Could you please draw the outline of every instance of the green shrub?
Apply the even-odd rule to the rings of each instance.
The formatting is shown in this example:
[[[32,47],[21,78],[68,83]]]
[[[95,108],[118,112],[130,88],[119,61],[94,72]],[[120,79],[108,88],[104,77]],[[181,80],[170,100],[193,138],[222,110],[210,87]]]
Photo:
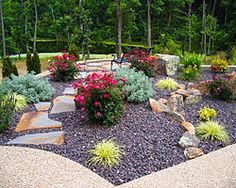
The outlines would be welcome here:
[[[60,56],[54,56],[52,61],[49,62],[50,66],[48,69],[51,73],[50,77],[51,76],[53,80],[58,81],[63,81],[74,80],[74,78],[79,72],[79,64],[76,63],[76,59],[73,55],[63,54]]]
[[[160,89],[175,90],[178,88],[178,84],[174,79],[170,78],[165,78],[167,79],[157,81],[156,85],[155,86]]]
[[[200,74],[198,68],[197,70],[196,66],[192,67],[191,64],[189,67],[185,68],[182,69],[182,72],[180,78],[183,80],[191,81],[199,77]]]
[[[33,72],[32,71],[36,73],[37,74],[41,73],[41,66],[39,56],[36,49],[35,51],[34,49],[33,54],[33,55],[31,59],[32,67],[31,65],[32,70],[29,72]]]
[[[122,91],[123,84],[118,83],[114,78],[114,73],[97,74],[99,73],[92,73],[86,77],[83,81],[79,79],[73,86],[78,92],[76,96],[75,95],[75,99],[77,106],[81,106],[83,110],[85,110],[88,116],[89,120],[97,124],[105,126],[114,124],[123,113],[124,109],[124,94]]]
[[[18,76],[18,72],[15,64],[13,64],[10,58],[11,57],[6,56],[4,57],[3,58],[2,62],[3,66],[2,69],[2,74],[3,78],[8,77],[12,76],[10,75],[13,74],[15,75]]]
[[[216,114],[217,114],[215,110],[215,109],[210,108],[206,107],[205,107],[201,109],[200,108],[199,114],[200,112],[200,121],[208,121],[214,118],[215,116],[216,118]]]
[[[33,71],[34,71],[32,60],[31,53],[29,49],[27,51],[26,58],[26,62],[27,70],[29,73]]]
[[[26,75],[19,77],[13,75],[12,74],[11,79],[7,79],[3,80],[0,91],[4,94],[11,93],[16,93],[20,95],[23,95],[29,103],[36,103],[42,101],[50,100],[53,94],[54,90],[50,84],[45,80],[44,79],[35,77],[33,74],[27,73]]]
[[[222,72],[222,73],[227,71],[228,69],[229,63],[228,65],[227,61],[220,59],[213,59],[211,63],[211,68],[213,72]]]
[[[69,46],[68,53],[69,51],[69,55],[72,55],[76,57],[76,60],[79,60],[80,56],[80,54],[78,48],[75,43],[71,43]]]
[[[103,140],[94,146],[96,147],[88,152],[93,155],[89,160],[89,162],[93,163],[93,164],[105,167],[112,167],[119,164],[120,160],[121,156],[122,158],[123,152],[120,150],[119,145],[118,145],[111,140]]]
[[[230,55],[230,64],[235,65],[236,65],[236,46],[232,46],[231,48]]]
[[[1,119],[0,124],[0,132],[4,132],[8,127],[11,121],[13,110],[14,112],[15,104],[15,100],[13,95],[9,94],[6,95],[0,94],[0,115]]]
[[[210,95],[214,98],[222,100],[226,100],[233,99],[236,95],[236,84],[234,80],[222,79],[215,79],[210,82],[209,81],[208,87]]]
[[[221,126],[218,122],[212,121],[209,121],[205,122],[201,122],[199,126],[196,127],[196,134],[200,137],[204,139],[210,139],[212,141],[218,141],[222,142],[227,143],[229,139],[228,135],[223,126]]]
[[[120,81],[121,82],[120,78],[124,78],[126,79],[126,83],[123,88],[123,91],[125,91],[126,97],[129,102],[143,102],[149,99],[153,94],[152,84],[150,80],[144,73],[139,71],[137,72],[133,69],[126,68],[122,68],[117,71],[115,77],[116,75],[116,80]]]
[[[201,66],[203,62],[203,56],[195,54],[187,54],[182,57],[181,58],[180,64],[182,64],[184,68],[189,68],[191,66],[193,68],[197,68],[195,69],[200,70]]]

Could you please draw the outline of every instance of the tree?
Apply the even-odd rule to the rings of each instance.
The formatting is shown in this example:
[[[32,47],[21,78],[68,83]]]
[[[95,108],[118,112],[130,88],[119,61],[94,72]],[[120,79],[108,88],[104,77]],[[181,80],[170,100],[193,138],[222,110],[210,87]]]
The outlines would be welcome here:
[[[2,74],[3,78],[8,77],[12,76],[10,75],[13,74],[15,75],[18,76],[18,72],[15,64],[13,64],[10,58],[11,57],[6,56],[4,57],[3,58],[2,62],[3,66],[2,69]]]
[[[37,4],[37,0],[34,0],[34,4],[35,16],[34,31],[34,38],[33,49],[36,50],[37,35],[37,31],[38,19],[38,15]]]
[[[207,1],[203,0],[203,20],[202,18],[203,24],[203,53],[206,54],[207,52],[207,43],[206,28],[206,2]]]
[[[150,50],[152,46],[151,37],[151,9],[150,11],[151,7],[150,9],[151,5],[151,1],[149,0],[147,0],[147,16],[148,20],[147,18],[148,22],[148,30],[147,28],[148,32],[148,36],[147,39],[148,43],[148,47]]]
[[[2,37],[3,51],[3,56],[6,56],[6,51],[5,36],[5,31],[3,17],[2,1],[3,0],[0,0],[0,10],[1,24],[2,28],[1,26],[2,33]]]
[[[120,58],[121,56],[122,51],[121,46],[122,41],[121,37],[122,33],[122,20],[121,5],[121,0],[115,0],[116,4],[116,8],[117,24],[117,37],[116,35],[117,39],[116,37],[117,43],[116,41],[117,49],[117,57]]]

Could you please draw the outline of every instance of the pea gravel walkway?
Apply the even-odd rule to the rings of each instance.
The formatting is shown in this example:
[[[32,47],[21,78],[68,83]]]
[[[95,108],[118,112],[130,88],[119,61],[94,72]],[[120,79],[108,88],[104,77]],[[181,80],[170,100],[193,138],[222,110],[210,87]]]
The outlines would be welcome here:
[[[29,148],[0,146],[0,188],[33,188],[37,187],[50,188],[58,188],[62,187],[69,188],[110,188],[114,186],[96,174],[79,164],[61,156],[48,152]],[[199,188],[236,188],[236,144],[235,144],[195,159],[167,169],[143,177],[116,187],[121,188],[170,188],[168,187],[177,188]]]

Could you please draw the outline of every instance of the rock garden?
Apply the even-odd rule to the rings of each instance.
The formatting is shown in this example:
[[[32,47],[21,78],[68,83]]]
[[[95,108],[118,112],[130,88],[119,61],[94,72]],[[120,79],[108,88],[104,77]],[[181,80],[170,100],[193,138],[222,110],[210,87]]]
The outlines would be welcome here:
[[[127,62],[122,67],[116,66],[110,71],[110,62],[97,62],[82,64],[76,62],[76,58],[72,55],[63,54],[52,58],[50,62],[50,75],[42,78],[37,77],[30,73],[20,77],[8,74],[0,86],[0,114],[1,118],[0,127],[0,144],[35,148],[50,151],[68,158],[81,164],[108,180],[113,184],[118,185],[157,171],[179,164],[232,144],[236,143],[236,68],[228,66],[227,62],[219,58],[212,60],[211,66],[207,67],[202,66],[204,62],[202,56],[193,54],[182,57],[158,54],[151,57],[141,50],[137,49],[125,55]]]

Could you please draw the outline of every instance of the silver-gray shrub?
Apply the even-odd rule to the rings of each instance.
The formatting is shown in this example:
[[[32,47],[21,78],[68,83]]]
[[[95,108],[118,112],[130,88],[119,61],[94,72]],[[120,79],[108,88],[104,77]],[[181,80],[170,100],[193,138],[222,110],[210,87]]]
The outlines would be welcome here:
[[[29,73],[28,73],[23,76],[20,76],[20,77],[12,75],[10,80],[9,78],[3,80],[2,85],[0,85],[0,92],[4,94],[16,92],[15,93],[25,96],[28,103],[36,103],[41,101],[45,101],[51,99],[53,94],[55,90],[54,89],[48,82],[48,81],[42,78],[36,78],[33,74]]]
[[[140,71],[136,71],[133,69],[126,68],[122,68],[118,70],[115,75],[117,80],[122,77],[126,79],[127,83],[125,84],[123,88],[126,92],[126,96],[128,101],[130,102],[134,102],[135,103],[147,101],[149,98],[149,97],[153,96],[153,92],[151,80],[142,72]]]

